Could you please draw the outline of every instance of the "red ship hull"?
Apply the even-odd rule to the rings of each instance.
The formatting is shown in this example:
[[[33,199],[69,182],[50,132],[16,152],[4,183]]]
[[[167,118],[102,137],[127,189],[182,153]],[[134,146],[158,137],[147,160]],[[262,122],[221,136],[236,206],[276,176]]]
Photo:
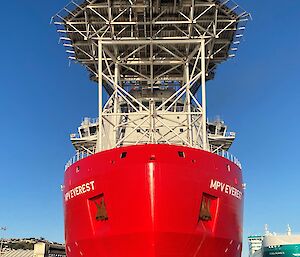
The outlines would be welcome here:
[[[94,257],[199,257],[240,257],[242,240],[242,214],[243,210],[242,179],[241,169],[232,162],[215,154],[200,150],[186,147],[166,145],[138,145],[104,151],[83,159],[70,166],[65,173],[64,193],[66,249],[68,257],[79,257],[83,256]]]

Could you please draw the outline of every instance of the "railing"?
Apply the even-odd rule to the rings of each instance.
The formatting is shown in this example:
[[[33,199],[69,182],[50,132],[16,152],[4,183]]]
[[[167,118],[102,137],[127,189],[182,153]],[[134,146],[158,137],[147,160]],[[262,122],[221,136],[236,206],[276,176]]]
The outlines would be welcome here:
[[[77,152],[65,165],[65,170],[73,164],[78,161],[91,155],[95,154],[95,149],[92,151],[88,150],[78,151]]]
[[[213,150],[215,151],[211,151],[211,152],[227,159],[234,163],[241,169],[242,169],[242,166],[240,162],[235,156],[228,152],[224,150]]]
[[[65,166],[65,171],[69,167],[76,162],[80,160],[96,153],[96,148],[94,148],[93,151],[87,150],[79,151],[67,162]],[[227,159],[234,163],[241,169],[242,169],[242,166],[240,162],[235,156],[228,152],[224,150],[211,150],[211,152]]]
[[[122,113],[129,113],[136,112],[136,110],[131,106],[121,106],[120,108]],[[173,106],[167,111],[172,112],[183,112],[185,111],[185,107],[183,106]],[[198,109],[194,107],[195,108],[191,108],[191,111],[194,112],[199,112],[199,110]],[[163,110],[168,108],[170,106],[165,106]],[[140,107],[136,106],[137,109],[140,109],[138,108]],[[145,106],[148,107],[150,106]],[[157,105],[156,108],[158,107]]]
[[[94,124],[98,123],[98,118],[95,118],[85,117],[82,122],[83,123],[90,124]]]
[[[235,137],[236,135],[236,133],[234,132],[226,132],[225,135],[227,137]]]

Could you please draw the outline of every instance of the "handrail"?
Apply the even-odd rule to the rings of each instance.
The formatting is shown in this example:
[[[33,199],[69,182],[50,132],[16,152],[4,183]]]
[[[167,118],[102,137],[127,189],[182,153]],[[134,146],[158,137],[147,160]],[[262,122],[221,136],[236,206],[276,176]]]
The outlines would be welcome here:
[[[83,150],[81,151],[77,151],[77,152],[65,165],[65,170],[73,164],[78,161],[82,159],[92,155],[95,154],[95,149],[92,151]]]
[[[65,164],[65,170],[73,164],[78,161],[82,159],[92,155],[96,153],[96,148],[95,148],[91,151],[84,150],[80,151],[76,151],[78,152]],[[234,163],[241,169],[242,169],[242,166],[239,160],[233,155],[227,151],[223,150],[211,150],[211,152],[229,160]]]
[[[216,154],[229,160],[234,163],[241,169],[242,169],[242,166],[239,160],[232,154],[227,151],[223,150],[214,150],[216,151],[212,151],[212,153]]]

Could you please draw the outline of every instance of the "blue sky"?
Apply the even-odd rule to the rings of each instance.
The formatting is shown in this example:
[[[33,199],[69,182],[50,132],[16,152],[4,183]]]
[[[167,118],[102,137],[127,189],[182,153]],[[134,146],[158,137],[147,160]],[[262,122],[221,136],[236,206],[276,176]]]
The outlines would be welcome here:
[[[58,44],[58,37],[53,26],[49,25],[50,17],[65,4],[66,0],[46,1],[18,1],[2,2],[2,24],[7,24],[2,28],[1,45],[0,81],[1,89],[0,97],[1,137],[0,159],[1,167],[0,193],[1,197],[0,225],[9,227],[4,237],[45,237],[51,240],[63,241],[63,215],[60,186],[63,180],[64,164],[74,152],[69,141],[69,134],[75,131],[84,116],[96,116],[97,86],[90,82],[84,68],[74,64],[69,65],[63,47]],[[298,129],[300,125],[299,114],[300,107],[299,48],[299,1],[291,0],[284,3],[278,0],[254,1],[238,0],[240,4],[253,15],[253,21],[249,23],[236,57],[218,67],[215,80],[208,83],[208,111],[210,118],[219,115],[224,119],[231,129],[237,132],[237,138],[231,150],[243,163],[244,180],[247,184],[245,201],[244,236],[262,233],[264,224],[268,223],[273,231],[282,232],[286,230],[286,224],[290,224],[295,231],[300,231],[299,182],[300,178],[299,165],[300,158]]]

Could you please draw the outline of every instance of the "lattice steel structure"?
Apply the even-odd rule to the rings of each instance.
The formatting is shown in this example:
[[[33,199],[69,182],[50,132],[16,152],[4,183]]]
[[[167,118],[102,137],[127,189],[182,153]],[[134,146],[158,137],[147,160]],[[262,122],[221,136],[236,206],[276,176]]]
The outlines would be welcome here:
[[[213,78],[217,64],[233,56],[240,42],[245,25],[249,18],[249,14],[232,1],[200,0],[115,0],[86,0],[77,2],[72,1],[53,17],[53,21],[57,26],[57,30],[61,35],[60,39],[67,50],[68,58],[82,64],[88,69],[91,79],[98,82],[99,92],[99,118],[97,122],[97,134],[77,144],[90,151],[97,146],[97,151],[126,145],[146,143],[161,143],[185,145],[192,147],[210,150],[207,135],[206,108],[206,81]],[[104,88],[109,96],[108,102],[103,103]],[[201,101],[197,100],[196,93],[201,86]]]

